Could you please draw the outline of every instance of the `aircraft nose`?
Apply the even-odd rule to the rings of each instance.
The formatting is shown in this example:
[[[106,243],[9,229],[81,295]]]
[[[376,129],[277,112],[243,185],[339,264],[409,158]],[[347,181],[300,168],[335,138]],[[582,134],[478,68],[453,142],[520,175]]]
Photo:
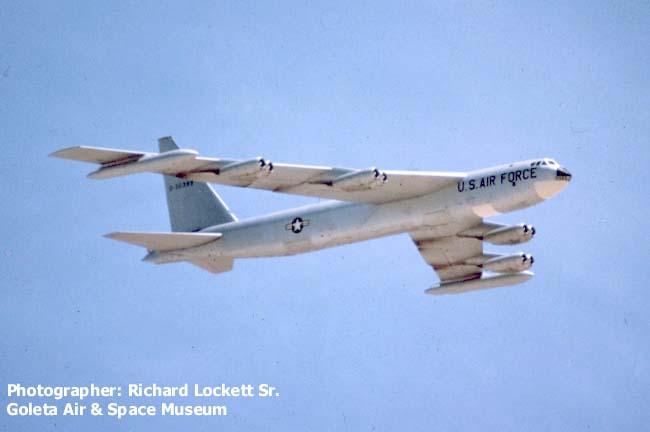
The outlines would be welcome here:
[[[570,181],[572,176],[570,172],[565,168],[561,167],[557,169],[556,178],[556,180],[565,181]]]

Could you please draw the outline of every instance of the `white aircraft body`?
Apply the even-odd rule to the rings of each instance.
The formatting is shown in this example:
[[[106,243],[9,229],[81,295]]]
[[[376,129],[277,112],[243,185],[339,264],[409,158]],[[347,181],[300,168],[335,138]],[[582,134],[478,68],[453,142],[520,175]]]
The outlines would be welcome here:
[[[272,163],[260,157],[248,160],[236,160],[199,157],[197,151],[178,148],[171,137],[159,138],[160,154],[90,147],[74,147],[55,152],[51,156],[100,164],[99,168],[87,176],[96,180],[142,172],[163,173],[172,229],[172,233],[115,232],[106,237],[146,247],[148,251],[144,261],[156,263],[187,261],[214,273],[230,271],[236,258],[284,256],[400,233],[409,234],[426,262],[433,267],[441,283],[427,290],[429,294],[455,293],[520,283],[531,277],[532,256],[521,252],[504,254],[484,252],[483,244],[508,245],[529,241],[536,230],[528,224],[507,225],[486,221],[487,217],[528,207],[550,198],[563,189],[571,178],[571,174],[552,159],[540,158],[465,173],[443,172],[381,171],[375,168],[359,170],[340,168]],[[332,199],[327,201],[239,221],[207,183],[214,183]]]

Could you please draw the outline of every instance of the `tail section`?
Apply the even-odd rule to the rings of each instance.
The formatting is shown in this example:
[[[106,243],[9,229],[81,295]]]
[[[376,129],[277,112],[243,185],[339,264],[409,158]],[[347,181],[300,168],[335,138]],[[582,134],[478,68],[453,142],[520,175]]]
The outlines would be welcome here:
[[[182,261],[186,261],[214,273],[220,273],[230,271],[233,267],[234,258],[211,254],[212,243],[221,238],[222,233],[166,233],[144,232],[115,232],[105,235],[105,237],[124,242],[142,246],[148,249],[149,254],[142,259],[145,261],[160,264]]]
[[[106,234],[105,237],[145,247],[150,251],[165,251],[180,250],[198,246],[218,240],[222,236],[221,233],[166,233],[144,232],[113,232],[115,233]]]
[[[215,191],[208,184],[165,175],[164,180],[172,232],[196,232],[208,227],[238,220]],[[161,153],[180,149],[170,137],[165,137],[158,140]]]

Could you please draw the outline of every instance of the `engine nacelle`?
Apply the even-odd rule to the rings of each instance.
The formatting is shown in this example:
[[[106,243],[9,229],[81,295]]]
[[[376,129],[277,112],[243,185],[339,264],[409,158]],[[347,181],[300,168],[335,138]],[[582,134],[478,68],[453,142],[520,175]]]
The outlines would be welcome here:
[[[232,163],[225,166],[220,169],[218,174],[230,177],[243,177],[256,176],[270,173],[273,169],[273,164],[260,157],[244,161]]]
[[[520,253],[515,254],[499,256],[488,260],[482,264],[483,269],[498,273],[517,273],[529,269],[534,262],[534,258],[530,254]]]
[[[371,168],[369,169],[357,171],[339,176],[332,181],[332,186],[342,190],[350,192],[371,189],[382,185],[387,181],[388,177],[384,172],[382,172],[375,168]]]
[[[536,231],[533,226],[525,224],[520,224],[516,225],[503,227],[492,230],[483,235],[483,240],[489,243],[497,245],[508,245],[522,243],[530,240],[534,236]]]

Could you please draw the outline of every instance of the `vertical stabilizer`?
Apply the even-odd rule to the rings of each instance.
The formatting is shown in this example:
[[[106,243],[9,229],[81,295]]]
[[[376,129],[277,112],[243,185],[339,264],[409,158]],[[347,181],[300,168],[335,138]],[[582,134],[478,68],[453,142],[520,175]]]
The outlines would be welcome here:
[[[217,225],[238,220],[209,184],[163,175],[172,231],[177,232],[195,232],[211,226]],[[179,148],[170,136],[158,139],[161,153]]]

